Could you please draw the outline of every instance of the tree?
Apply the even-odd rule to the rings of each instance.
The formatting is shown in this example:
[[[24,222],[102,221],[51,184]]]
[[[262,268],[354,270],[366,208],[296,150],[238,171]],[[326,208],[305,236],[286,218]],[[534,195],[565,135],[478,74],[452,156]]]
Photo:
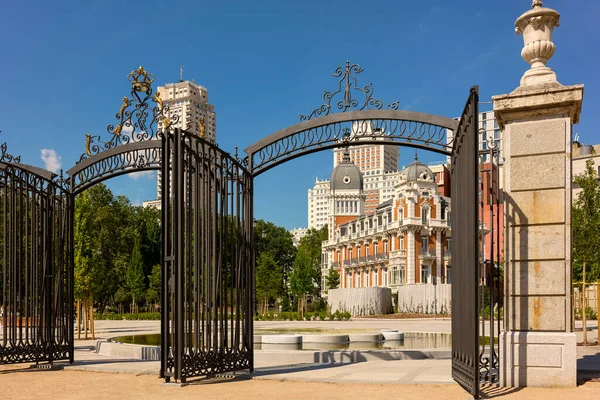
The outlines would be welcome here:
[[[292,271],[290,275],[290,287],[292,294],[298,298],[298,311],[303,318],[306,305],[307,296],[316,293],[315,275],[309,252],[304,249],[299,248],[298,252],[297,252]]]
[[[149,285],[146,296],[146,300],[151,303],[160,302],[161,290],[161,264],[157,264],[152,267],[152,273],[148,277]]]
[[[134,207],[134,213],[135,223],[140,239],[140,248],[142,256],[144,269],[144,275],[148,277],[152,274],[152,268],[161,262],[160,256],[162,243],[161,242],[161,211],[152,207]]]
[[[140,249],[140,240],[136,238],[131,255],[131,259],[129,263],[125,274],[124,287],[128,296],[131,296],[134,308],[136,304],[136,297],[138,302],[144,291],[145,286],[144,283],[143,263],[142,256]]]
[[[582,313],[584,338],[584,345],[587,341],[586,312],[584,299],[586,281],[597,279],[600,274],[600,186],[598,182],[598,176],[594,168],[593,158],[586,161],[586,167],[584,173],[575,177],[575,182],[581,189],[572,207],[572,231],[574,279],[582,281]]]
[[[586,162],[586,167],[584,173],[575,177],[574,182],[582,189],[578,194],[573,204],[572,211],[572,225],[573,257],[574,277],[575,281],[581,281],[583,277],[583,265],[586,264],[587,280],[597,279],[600,275],[600,187],[598,183],[598,175],[594,167],[594,161],[591,159]]]
[[[296,248],[293,244],[293,236],[289,231],[282,227],[277,226],[273,223],[261,220],[257,220],[254,230],[255,245],[257,261],[262,254],[267,252],[272,255],[281,272],[281,280],[277,286],[278,291],[278,295],[282,295],[286,294],[290,273],[292,269],[296,252]]]
[[[133,208],[126,197],[122,196],[115,197],[109,189],[103,184],[98,184],[84,192],[76,198],[75,209],[75,298],[80,299],[88,298],[92,295],[99,309],[103,309],[106,304],[113,298],[122,284],[127,266],[131,256],[132,243],[138,235],[134,212]]]
[[[256,268],[256,295],[259,302],[259,311],[263,315],[268,309],[268,305],[270,301],[278,296],[282,278],[281,268],[277,263],[272,254],[268,252],[262,253],[257,261]]]
[[[319,296],[321,291],[321,271],[322,243],[327,237],[327,225],[318,230],[311,228],[307,233],[300,241],[290,276],[290,288],[293,294],[298,297],[298,309],[302,316],[303,316],[308,296]]]
[[[330,268],[328,274],[326,278],[326,285],[328,290],[331,289],[335,289],[339,287],[340,283],[340,275],[337,269],[338,268]]]

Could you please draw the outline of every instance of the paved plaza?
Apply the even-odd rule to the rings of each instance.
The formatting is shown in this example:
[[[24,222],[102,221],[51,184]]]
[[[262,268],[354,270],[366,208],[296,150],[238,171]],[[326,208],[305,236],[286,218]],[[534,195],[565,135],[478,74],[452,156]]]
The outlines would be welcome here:
[[[11,398],[32,398],[41,393],[47,398],[166,398],[175,395],[179,398],[202,396],[206,398],[268,398],[287,399],[313,397],[316,390],[324,398],[377,398],[393,392],[402,393],[402,399],[433,397],[440,399],[467,398],[467,394],[451,379],[451,367],[448,349],[410,350],[403,359],[380,356],[386,352],[353,351],[354,358],[339,359],[332,355],[340,352],[324,351],[256,351],[256,372],[251,376],[247,374],[225,375],[217,378],[192,380],[190,385],[182,388],[161,386],[162,380],[158,379],[159,362],[137,360],[96,354],[96,342],[123,335],[154,333],[159,332],[159,321],[96,321],[96,340],[76,340],[75,365],[65,364],[63,370],[50,371],[30,369],[25,365],[0,366],[1,380],[5,393],[12,393]],[[314,329],[353,331],[395,329],[407,332],[429,332],[450,333],[450,319],[422,319],[400,320],[378,319],[357,319],[350,321],[331,322],[319,321],[306,321],[256,322],[256,330],[297,330],[305,332]],[[596,346],[578,346],[579,387],[571,389],[540,389],[528,388],[517,390],[488,388],[488,395],[501,394],[507,398],[550,399],[572,394],[582,399],[592,399],[595,391],[600,391],[600,348]],[[589,340],[597,340],[597,321],[590,321]],[[420,359],[424,355],[435,357]],[[582,335],[580,330],[578,336],[581,341]]]

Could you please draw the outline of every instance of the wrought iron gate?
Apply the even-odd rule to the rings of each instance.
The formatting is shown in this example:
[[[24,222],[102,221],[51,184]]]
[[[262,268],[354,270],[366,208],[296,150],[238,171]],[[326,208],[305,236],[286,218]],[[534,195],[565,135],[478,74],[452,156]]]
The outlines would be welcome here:
[[[1,222],[0,241],[0,312],[0,364],[65,360],[73,361],[73,277],[71,265],[72,240],[71,197],[63,187],[63,181],[53,173],[34,167],[18,163],[17,159],[7,156],[3,145],[3,161],[8,158],[16,162],[0,162],[0,218]]]
[[[253,294],[254,262],[252,242],[252,177],[238,161],[212,144],[192,134],[177,128],[163,136],[162,195],[163,244],[162,287],[161,362],[160,376],[169,382],[171,377],[184,383],[188,377],[213,375],[222,372],[253,369]]]
[[[451,225],[453,240],[452,252],[453,272],[453,283],[451,291],[452,311],[452,378],[477,399],[479,395],[479,370],[480,366],[478,316],[479,308],[478,285],[479,246],[478,202],[478,87],[473,87],[461,117],[458,128],[454,133],[454,142],[451,159],[452,181],[451,185],[452,207],[452,218]]]

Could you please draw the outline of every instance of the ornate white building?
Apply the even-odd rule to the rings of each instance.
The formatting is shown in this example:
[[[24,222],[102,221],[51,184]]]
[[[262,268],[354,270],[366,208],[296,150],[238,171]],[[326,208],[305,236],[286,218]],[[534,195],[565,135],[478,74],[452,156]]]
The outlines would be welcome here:
[[[330,195],[329,238],[323,244],[322,288],[331,267],[340,272],[340,288],[357,288],[375,286],[391,287],[393,294],[400,285],[444,283],[451,283],[450,232],[450,198],[440,195],[434,172],[415,157],[414,162],[398,173],[398,180],[389,199],[379,204],[373,213],[365,213],[364,177],[358,167],[350,161],[348,151],[333,172],[330,181]]]

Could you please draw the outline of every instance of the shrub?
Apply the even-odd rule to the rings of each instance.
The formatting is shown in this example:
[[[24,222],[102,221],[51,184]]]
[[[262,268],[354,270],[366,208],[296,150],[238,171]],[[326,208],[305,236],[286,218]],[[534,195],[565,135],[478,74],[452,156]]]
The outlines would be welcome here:
[[[162,314],[158,313],[140,313],[128,314],[130,313],[120,314],[115,313],[113,314],[102,314],[94,314],[94,319],[97,320],[160,320]]]
[[[305,320],[309,321],[316,320],[335,320],[339,321],[348,320],[351,318],[350,312],[343,312],[337,311],[333,314],[327,311],[320,311],[316,312],[305,312],[303,320],[298,312],[284,312],[276,313],[272,312],[263,314],[265,315],[257,314],[253,318],[258,321],[296,321]]]

